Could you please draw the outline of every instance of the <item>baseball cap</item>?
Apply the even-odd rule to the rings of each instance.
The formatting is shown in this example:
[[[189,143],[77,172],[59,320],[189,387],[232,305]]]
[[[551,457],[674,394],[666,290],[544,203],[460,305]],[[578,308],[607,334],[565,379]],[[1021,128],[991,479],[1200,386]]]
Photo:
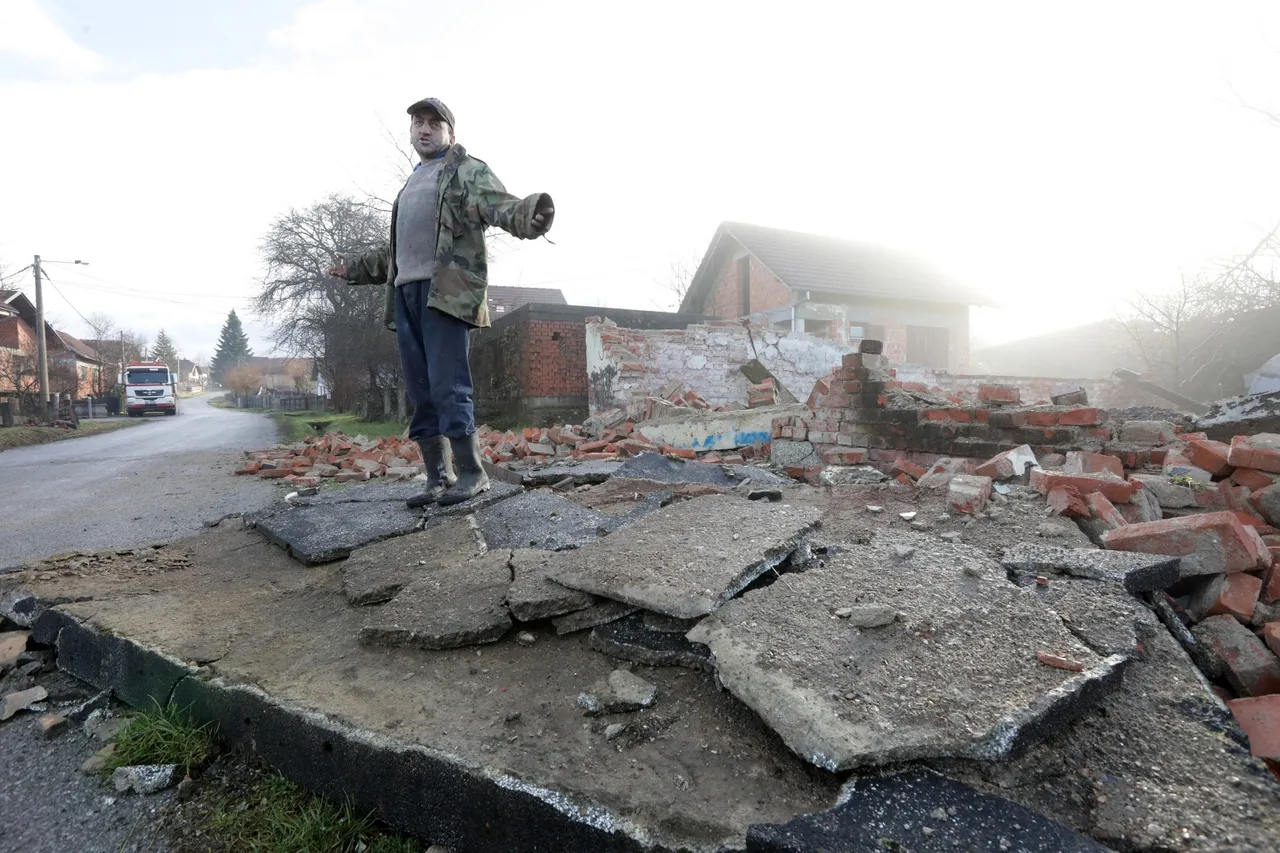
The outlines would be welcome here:
[[[436,98],[424,98],[414,103],[408,107],[407,112],[410,116],[421,110],[430,110],[436,113],[449,124],[451,128],[456,128],[456,125],[453,113],[442,101]]]

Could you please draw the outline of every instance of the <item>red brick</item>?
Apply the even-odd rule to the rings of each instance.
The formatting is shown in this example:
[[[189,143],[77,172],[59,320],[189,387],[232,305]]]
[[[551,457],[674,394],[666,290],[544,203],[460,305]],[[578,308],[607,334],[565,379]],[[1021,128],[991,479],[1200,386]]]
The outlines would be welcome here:
[[[1280,474],[1280,434],[1259,434],[1251,436],[1235,436],[1232,440],[1229,453],[1229,461],[1232,466],[1252,468],[1265,472]]]
[[[694,450],[685,448],[677,448],[666,445],[662,446],[662,454],[669,456],[674,456],[686,459],[696,459],[697,454]]]
[[[1271,651],[1278,656],[1280,656],[1280,621],[1273,621],[1265,624],[1259,633],[1260,637]]]
[[[1280,601],[1280,558],[1273,557],[1272,564],[1263,576],[1263,584],[1260,596],[1261,600],[1268,603]]]
[[[1109,472],[1124,480],[1124,467],[1120,459],[1114,456],[1084,451],[1071,451],[1066,454],[1066,461],[1063,469],[1065,473],[1099,474]]]
[[[1207,618],[1192,630],[1214,668],[1220,668],[1228,684],[1239,693],[1246,696],[1259,696],[1280,693],[1280,660],[1248,629],[1231,616],[1220,615]]]
[[[991,477],[959,474],[952,478],[948,484],[948,499],[950,508],[955,512],[971,515],[976,515],[982,512],[992,492],[993,484]]]
[[[1271,485],[1280,479],[1280,475],[1273,474],[1250,468],[1236,468],[1229,479],[1234,483],[1254,491],[1259,491]]]
[[[574,458],[583,461],[600,461],[614,459],[616,458],[616,454],[601,452],[584,453],[580,452]],[[697,454],[690,450],[673,450],[678,456],[687,453],[692,455],[682,457],[685,458],[695,458]]]
[[[1107,549],[1148,553],[1182,557],[1197,556],[1205,573],[1248,571],[1259,567],[1263,558],[1259,551],[1261,540],[1254,531],[1242,525],[1236,516],[1229,512],[1216,512],[1130,525],[1103,534],[1103,542]]]
[[[1137,487],[1132,483],[1103,474],[1074,474],[1033,469],[1030,478],[1030,487],[1046,496],[1052,489],[1062,486],[1072,486],[1082,495],[1099,492],[1105,496],[1113,503],[1127,503]]]
[[[1201,600],[1202,617],[1224,615],[1232,616],[1243,624],[1249,624],[1263,583],[1260,579],[1244,572],[1237,572],[1227,575],[1206,579],[1205,596],[1212,596],[1211,600]]]
[[[860,465],[866,463],[866,450],[841,447],[831,449],[822,453],[822,460],[830,465]]]
[[[1110,529],[1114,529],[1125,526],[1128,522],[1116,507],[1102,493],[1095,492],[1085,496],[1085,502],[1089,509],[1093,519],[1102,522]]]
[[[334,479],[338,482],[358,482],[370,479],[370,474],[366,471],[349,470],[340,472]]]
[[[1280,760],[1280,695],[1268,695],[1230,700],[1227,704],[1235,718],[1249,739],[1250,751],[1253,756],[1275,761]]]
[[[1083,672],[1084,668],[1083,664],[1058,655],[1051,654],[1046,652],[1037,652],[1035,656],[1037,661],[1051,667],[1063,670],[1075,672]]]
[[[1059,421],[1059,413],[1052,411],[1031,411],[1026,413],[1027,419],[1026,421],[1029,426],[1038,427],[1053,427],[1058,425]]]
[[[978,401],[985,403],[1019,404],[1021,400],[1020,389],[1015,385],[980,385],[978,391]]]
[[[950,410],[942,409],[929,409],[921,411],[921,414],[926,421],[946,421],[950,419]]]
[[[1266,487],[1255,492],[1250,496],[1249,501],[1253,508],[1273,526],[1280,526],[1280,482]]]
[[[1061,425],[1082,426],[1098,426],[1106,421],[1106,413],[1094,408],[1077,408],[1059,413],[1058,421]]]
[[[860,353],[848,353],[842,356],[842,367],[851,369],[860,368],[863,366],[862,358]]]
[[[261,478],[276,479],[282,479],[289,476],[293,473],[291,468],[264,468],[257,471],[257,476]]]
[[[913,480],[918,480],[927,473],[927,469],[922,466],[913,463],[902,457],[898,457],[893,463],[890,473],[894,475],[905,475]]]
[[[1049,490],[1047,497],[1047,502],[1054,515],[1060,515],[1072,518],[1080,518],[1087,519],[1091,517],[1088,506],[1080,492],[1072,486],[1062,485]]]
[[[1186,444],[1183,454],[1192,464],[1208,472],[1214,476],[1220,476],[1230,470],[1231,466],[1229,460],[1230,446],[1222,442],[1206,440],[1189,440]]]
[[[236,470],[234,474],[241,475],[248,475],[255,474],[261,469],[261,464],[256,461],[250,461],[245,463],[242,467]]]

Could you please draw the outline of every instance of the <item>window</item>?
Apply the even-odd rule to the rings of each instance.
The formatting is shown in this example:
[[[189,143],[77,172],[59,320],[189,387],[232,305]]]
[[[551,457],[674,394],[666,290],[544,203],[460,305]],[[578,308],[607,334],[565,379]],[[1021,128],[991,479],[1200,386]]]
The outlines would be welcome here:
[[[946,370],[949,362],[949,330],[945,328],[907,326],[907,363]]]

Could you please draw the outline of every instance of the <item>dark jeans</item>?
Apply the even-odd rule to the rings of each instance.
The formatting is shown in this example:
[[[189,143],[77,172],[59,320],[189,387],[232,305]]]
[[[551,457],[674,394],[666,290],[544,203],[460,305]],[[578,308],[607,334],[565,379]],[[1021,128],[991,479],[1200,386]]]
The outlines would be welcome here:
[[[463,321],[427,307],[432,283],[428,280],[412,282],[396,287],[395,314],[397,340],[409,398],[413,405],[408,437],[417,441],[443,436],[459,439],[466,438],[476,430],[472,397],[473,387],[468,358],[470,326]]]

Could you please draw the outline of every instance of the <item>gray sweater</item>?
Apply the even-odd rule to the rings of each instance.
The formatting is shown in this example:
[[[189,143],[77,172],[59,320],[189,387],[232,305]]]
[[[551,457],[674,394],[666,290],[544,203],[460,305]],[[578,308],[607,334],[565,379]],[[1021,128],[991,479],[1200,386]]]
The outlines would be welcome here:
[[[438,179],[445,158],[440,157],[420,165],[410,176],[399,198],[396,222],[396,278],[394,284],[398,286],[415,281],[429,280],[434,277],[438,219]]]

